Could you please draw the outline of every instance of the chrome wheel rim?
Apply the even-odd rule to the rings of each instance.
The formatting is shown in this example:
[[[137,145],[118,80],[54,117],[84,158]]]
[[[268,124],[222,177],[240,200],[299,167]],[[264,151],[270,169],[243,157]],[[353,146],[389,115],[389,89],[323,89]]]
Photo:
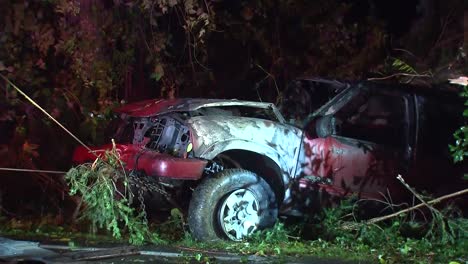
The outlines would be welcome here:
[[[259,203],[255,195],[249,189],[239,189],[229,194],[223,202],[220,208],[219,215],[219,221],[222,229],[229,239],[236,241],[239,241],[252,234],[256,230],[259,223]]]

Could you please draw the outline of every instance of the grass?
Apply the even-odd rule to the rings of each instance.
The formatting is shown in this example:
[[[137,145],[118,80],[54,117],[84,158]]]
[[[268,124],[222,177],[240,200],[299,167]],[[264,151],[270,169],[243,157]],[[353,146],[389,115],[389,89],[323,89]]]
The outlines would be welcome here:
[[[271,230],[266,230],[258,233],[248,241],[239,243],[226,242],[213,244],[205,243],[201,243],[194,241],[188,236],[183,240],[175,243],[179,246],[209,250],[223,250],[231,252],[239,252],[247,255],[252,254],[264,256],[299,256],[310,255],[327,258],[337,258],[345,260],[355,260],[385,263],[447,263],[451,261],[458,261],[458,263],[464,263],[468,260],[466,250],[468,244],[466,239],[461,239],[456,243],[449,245],[442,243],[436,243],[427,239],[418,239],[406,238],[398,234],[393,232],[395,227],[387,229],[370,228],[374,230],[368,230],[366,235],[362,234],[358,234],[338,236],[328,240],[320,238],[312,240],[305,240],[288,236],[289,231],[280,222]]]
[[[411,237],[406,234],[408,226],[421,226],[406,222],[404,217],[397,218],[384,224],[364,226],[358,230],[351,231],[341,229],[338,212],[343,213],[347,211],[337,208],[328,210],[328,213],[319,221],[309,221],[308,223],[294,224],[286,226],[282,223],[277,223],[272,229],[259,231],[246,241],[237,243],[225,241],[213,243],[202,243],[194,240],[184,229],[183,222],[178,220],[180,215],[176,212],[164,223],[150,226],[151,231],[157,233],[161,239],[160,245],[169,245],[186,252],[192,252],[191,257],[195,260],[205,262],[207,253],[215,251],[238,253],[246,255],[269,256],[283,257],[312,255],[318,257],[348,260],[367,261],[371,263],[467,263],[468,234],[462,232],[468,227],[468,220],[463,218],[455,218],[450,221],[455,221],[460,231],[453,243],[446,244],[436,237],[430,236]],[[74,246],[119,245],[125,243],[126,236],[119,240],[102,231],[95,234],[88,233],[86,225],[72,227],[68,226],[63,227],[55,225],[51,216],[40,221],[20,221],[12,219],[1,219],[0,235],[21,239],[30,239],[42,241],[65,243]],[[310,239],[300,238],[311,234],[315,236]]]

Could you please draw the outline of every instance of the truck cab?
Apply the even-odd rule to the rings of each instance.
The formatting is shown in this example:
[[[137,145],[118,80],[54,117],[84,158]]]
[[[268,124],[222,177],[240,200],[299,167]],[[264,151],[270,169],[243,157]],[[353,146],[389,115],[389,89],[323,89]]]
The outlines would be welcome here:
[[[365,82],[361,82],[348,87],[307,117],[304,123],[305,138],[302,159],[304,176],[309,180],[305,182],[312,187],[313,183],[329,195],[341,197],[355,193],[359,198],[383,200],[389,198],[402,201],[410,194],[396,178],[399,174],[412,186],[435,193],[444,183],[453,183],[462,173],[462,165],[454,166],[447,146],[453,142],[453,133],[463,122],[460,100],[455,96],[449,96],[445,93],[436,93],[414,87],[399,85],[388,85]]]

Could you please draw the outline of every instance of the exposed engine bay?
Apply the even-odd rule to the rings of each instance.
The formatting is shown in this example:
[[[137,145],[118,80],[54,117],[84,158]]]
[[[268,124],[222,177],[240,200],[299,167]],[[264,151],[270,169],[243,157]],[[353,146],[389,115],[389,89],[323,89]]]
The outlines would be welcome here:
[[[123,143],[130,143],[124,141],[131,141],[133,145],[144,146],[149,149],[157,151],[157,152],[169,154],[176,157],[187,157],[191,149],[188,149],[190,142],[190,130],[185,124],[180,115],[176,114],[168,114],[164,115],[144,118],[129,119],[131,118],[125,118],[123,123],[120,124],[115,136],[117,140]]]
[[[150,149],[155,150],[162,153],[166,153],[177,157],[181,157],[187,155],[187,148],[190,142],[190,132],[188,128],[180,118],[175,115],[167,115],[163,116],[151,117],[146,125],[147,129],[144,131],[139,131],[136,127],[134,141],[141,141],[145,142],[146,147]],[[134,125],[135,127],[139,124],[135,121]],[[138,137],[137,136],[137,131],[139,132]]]

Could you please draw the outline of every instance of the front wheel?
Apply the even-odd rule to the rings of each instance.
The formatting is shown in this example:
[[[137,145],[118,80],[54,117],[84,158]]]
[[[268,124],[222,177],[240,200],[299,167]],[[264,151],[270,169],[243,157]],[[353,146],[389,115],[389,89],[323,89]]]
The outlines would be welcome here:
[[[227,169],[217,174],[213,177],[204,179],[198,187],[194,190],[189,207],[188,223],[193,236],[197,239],[203,241],[213,241],[226,238],[235,241],[239,241],[250,235],[256,230],[273,226],[277,217],[277,202],[274,194],[270,186],[260,177],[250,171],[239,169]]]

